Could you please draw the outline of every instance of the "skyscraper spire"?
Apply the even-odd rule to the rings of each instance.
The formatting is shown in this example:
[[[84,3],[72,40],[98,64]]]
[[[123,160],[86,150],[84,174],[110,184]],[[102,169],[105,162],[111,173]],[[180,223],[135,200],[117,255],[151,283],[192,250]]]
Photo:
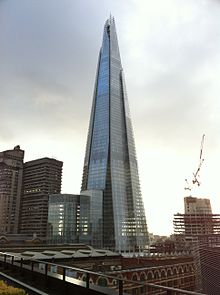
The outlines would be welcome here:
[[[143,247],[147,244],[148,238],[147,228],[143,203],[140,190],[139,179],[135,148],[133,133],[124,79],[119,50],[114,18],[110,15],[104,26],[103,41],[99,56],[95,87],[88,135],[82,183],[82,191],[95,190],[103,191],[103,204],[102,208],[103,224],[103,246],[123,251],[139,247]]]

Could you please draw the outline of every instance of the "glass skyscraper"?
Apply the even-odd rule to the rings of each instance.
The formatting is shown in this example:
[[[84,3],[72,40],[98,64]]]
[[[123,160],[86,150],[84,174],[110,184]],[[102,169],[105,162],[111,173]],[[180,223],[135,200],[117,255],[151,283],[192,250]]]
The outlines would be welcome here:
[[[89,127],[82,182],[82,191],[98,190],[102,191],[103,201],[100,205],[102,211],[103,233],[102,246],[120,251],[127,251],[145,247],[148,242],[148,235],[144,208],[140,190],[139,178],[133,134],[128,104],[125,84],[119,50],[114,19],[111,17],[105,22],[102,46],[100,51],[95,85],[93,102]]]

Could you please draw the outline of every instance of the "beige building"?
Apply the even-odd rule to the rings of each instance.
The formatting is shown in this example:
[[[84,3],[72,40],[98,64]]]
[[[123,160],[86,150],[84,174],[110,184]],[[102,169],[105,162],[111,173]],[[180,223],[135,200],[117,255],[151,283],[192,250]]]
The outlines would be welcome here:
[[[13,150],[7,150],[0,153],[0,234],[18,234],[18,224],[19,220],[20,204],[22,188],[23,164],[24,155],[24,151],[20,149],[20,146],[16,146]]]
[[[205,198],[198,198],[189,196],[184,198],[184,202],[185,214],[212,214],[211,204],[209,199]]]

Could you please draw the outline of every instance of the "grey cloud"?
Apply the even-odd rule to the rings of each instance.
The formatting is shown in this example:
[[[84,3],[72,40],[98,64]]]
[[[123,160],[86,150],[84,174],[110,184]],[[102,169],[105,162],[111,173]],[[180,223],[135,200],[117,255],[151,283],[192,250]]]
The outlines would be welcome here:
[[[89,112],[92,100],[93,87],[98,51],[101,43],[102,29],[105,16],[100,13],[93,1],[82,1],[78,3],[66,0],[62,1],[36,1],[22,0],[18,2],[8,0],[3,3],[0,12],[0,43],[4,45],[0,47],[0,116],[7,126],[7,134],[13,137],[26,132],[36,132],[42,129],[43,132],[58,132],[63,133],[61,129],[83,132],[88,124]],[[97,0],[100,9],[105,9],[105,5]],[[3,135],[3,123],[0,131]],[[17,126],[17,132],[12,132]],[[102,26],[94,24],[100,22]],[[106,5],[111,6],[109,1]]]
[[[136,110],[139,115],[136,119],[137,125],[141,134],[146,134],[152,139],[161,145],[174,147],[184,142],[186,139],[190,141],[192,147],[199,135],[207,132],[212,139],[213,143],[215,142],[214,138],[216,135],[215,125],[219,125],[219,119],[217,122],[210,120],[210,114],[214,105],[216,104],[216,99],[215,97],[207,99],[207,89],[209,89],[213,86],[208,82],[192,83],[192,77],[189,75],[188,79],[176,71],[159,76],[153,81],[145,86],[144,90],[145,96],[145,102],[140,100],[140,106],[136,106]]]
[[[178,25],[168,31],[169,25],[165,23],[160,29],[155,30],[155,34],[146,39],[146,43],[144,47],[142,57],[145,55],[144,66],[139,74],[141,82],[133,86],[129,96],[135,97],[134,108],[138,115],[136,121],[138,131],[142,137],[146,134],[156,143],[166,146],[170,145],[174,148],[186,139],[193,145],[198,135],[207,132],[214,149],[217,141],[216,132],[220,130],[220,119],[212,120],[210,115],[218,105],[218,92],[216,90],[220,91],[217,78],[219,71],[220,58],[219,54],[220,50],[219,19],[220,7],[210,5],[209,9],[205,11],[200,9],[197,15],[189,22],[180,19]],[[216,78],[210,79],[205,71],[207,64]],[[133,83],[134,75],[130,76],[130,84]],[[134,91],[134,87],[139,87],[138,91]],[[137,61],[141,66],[141,60]],[[214,95],[210,97],[210,92]],[[204,19],[200,18],[204,15]]]

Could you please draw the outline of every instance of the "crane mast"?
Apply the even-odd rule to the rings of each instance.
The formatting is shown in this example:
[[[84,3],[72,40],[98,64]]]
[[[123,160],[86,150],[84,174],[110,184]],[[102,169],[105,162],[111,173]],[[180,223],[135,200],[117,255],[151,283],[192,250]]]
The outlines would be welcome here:
[[[191,181],[191,185],[187,179],[185,179],[186,185],[187,186],[183,189],[191,191],[194,185],[200,186],[201,184],[200,180],[199,179],[200,176],[199,173],[201,169],[201,167],[204,161],[203,155],[203,151],[205,136],[205,134],[203,134],[201,142],[200,151],[199,159],[199,163],[197,168],[193,174],[193,177]]]

